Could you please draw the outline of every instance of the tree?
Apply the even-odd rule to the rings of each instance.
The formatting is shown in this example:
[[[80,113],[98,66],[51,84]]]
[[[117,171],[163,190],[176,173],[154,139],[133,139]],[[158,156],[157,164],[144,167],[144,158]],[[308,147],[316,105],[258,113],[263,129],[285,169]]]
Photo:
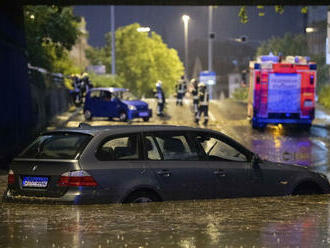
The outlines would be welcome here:
[[[70,62],[68,55],[68,50],[70,50],[75,43],[80,34],[78,26],[80,19],[74,16],[70,7],[44,6],[26,6],[24,10],[25,26],[27,46],[27,52],[28,60],[32,65],[42,67],[48,70],[59,72],[63,72],[69,68]]]
[[[168,48],[159,35],[153,31],[150,38],[147,33],[138,32],[137,28],[141,26],[137,23],[119,28],[116,32],[116,61],[117,77],[122,83],[123,87],[128,88],[139,96],[145,95],[150,96],[155,84],[158,80],[162,81],[165,92],[169,93],[174,90],[174,85],[183,73],[183,65],[179,58],[176,50]],[[106,36],[106,45],[101,48],[91,48],[87,54],[90,61],[97,64],[99,62],[104,63],[107,67],[107,72],[110,72],[111,38],[110,32]]]
[[[283,56],[293,55],[294,56],[298,55],[301,56],[309,56],[309,53],[307,43],[306,36],[302,34],[295,35],[288,33],[281,37],[273,37],[270,39],[262,43],[257,49],[257,56],[268,54],[271,52],[276,55],[280,54],[281,52]]]

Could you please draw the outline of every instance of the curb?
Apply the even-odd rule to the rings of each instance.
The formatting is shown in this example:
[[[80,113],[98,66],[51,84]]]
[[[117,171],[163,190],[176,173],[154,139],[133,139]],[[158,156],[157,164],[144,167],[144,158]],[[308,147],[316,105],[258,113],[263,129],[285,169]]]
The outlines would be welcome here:
[[[66,126],[68,122],[69,122],[78,115],[79,115],[79,114],[82,109],[80,106],[79,108],[78,108],[74,111],[70,117],[61,124],[58,126],[64,127]]]
[[[330,130],[330,126],[328,125],[314,124],[312,124],[312,127],[321,128],[325,129]]]

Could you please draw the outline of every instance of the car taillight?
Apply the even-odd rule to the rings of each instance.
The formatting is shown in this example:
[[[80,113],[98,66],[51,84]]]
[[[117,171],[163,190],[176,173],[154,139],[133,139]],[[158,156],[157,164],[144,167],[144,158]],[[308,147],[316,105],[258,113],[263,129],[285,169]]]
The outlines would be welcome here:
[[[63,173],[59,179],[57,183],[58,186],[88,186],[93,187],[97,186],[97,183],[92,176],[87,173],[86,171],[81,170],[79,171],[74,171]]]
[[[9,170],[8,175],[8,185],[14,184],[15,182],[15,175],[13,171],[14,170]]]

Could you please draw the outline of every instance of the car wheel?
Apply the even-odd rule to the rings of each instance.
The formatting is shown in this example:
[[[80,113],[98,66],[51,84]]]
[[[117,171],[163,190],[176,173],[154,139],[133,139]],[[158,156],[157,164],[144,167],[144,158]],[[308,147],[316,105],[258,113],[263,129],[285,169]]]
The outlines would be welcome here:
[[[90,110],[85,110],[84,115],[85,119],[88,121],[92,119],[92,114]]]
[[[148,122],[149,121],[149,117],[145,117],[144,116],[143,121]]]
[[[121,112],[119,117],[120,121],[124,121],[123,122],[127,121],[127,114],[125,112]]]
[[[155,202],[160,201],[159,197],[155,193],[147,191],[138,191],[131,193],[124,201],[123,203],[142,203]]]

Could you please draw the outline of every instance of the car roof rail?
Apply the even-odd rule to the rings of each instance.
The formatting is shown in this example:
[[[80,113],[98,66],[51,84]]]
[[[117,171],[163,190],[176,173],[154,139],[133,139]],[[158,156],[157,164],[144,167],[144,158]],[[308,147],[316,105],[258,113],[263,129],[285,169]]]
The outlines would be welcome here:
[[[92,126],[86,123],[80,123],[78,127],[83,129],[84,128],[91,128]]]

